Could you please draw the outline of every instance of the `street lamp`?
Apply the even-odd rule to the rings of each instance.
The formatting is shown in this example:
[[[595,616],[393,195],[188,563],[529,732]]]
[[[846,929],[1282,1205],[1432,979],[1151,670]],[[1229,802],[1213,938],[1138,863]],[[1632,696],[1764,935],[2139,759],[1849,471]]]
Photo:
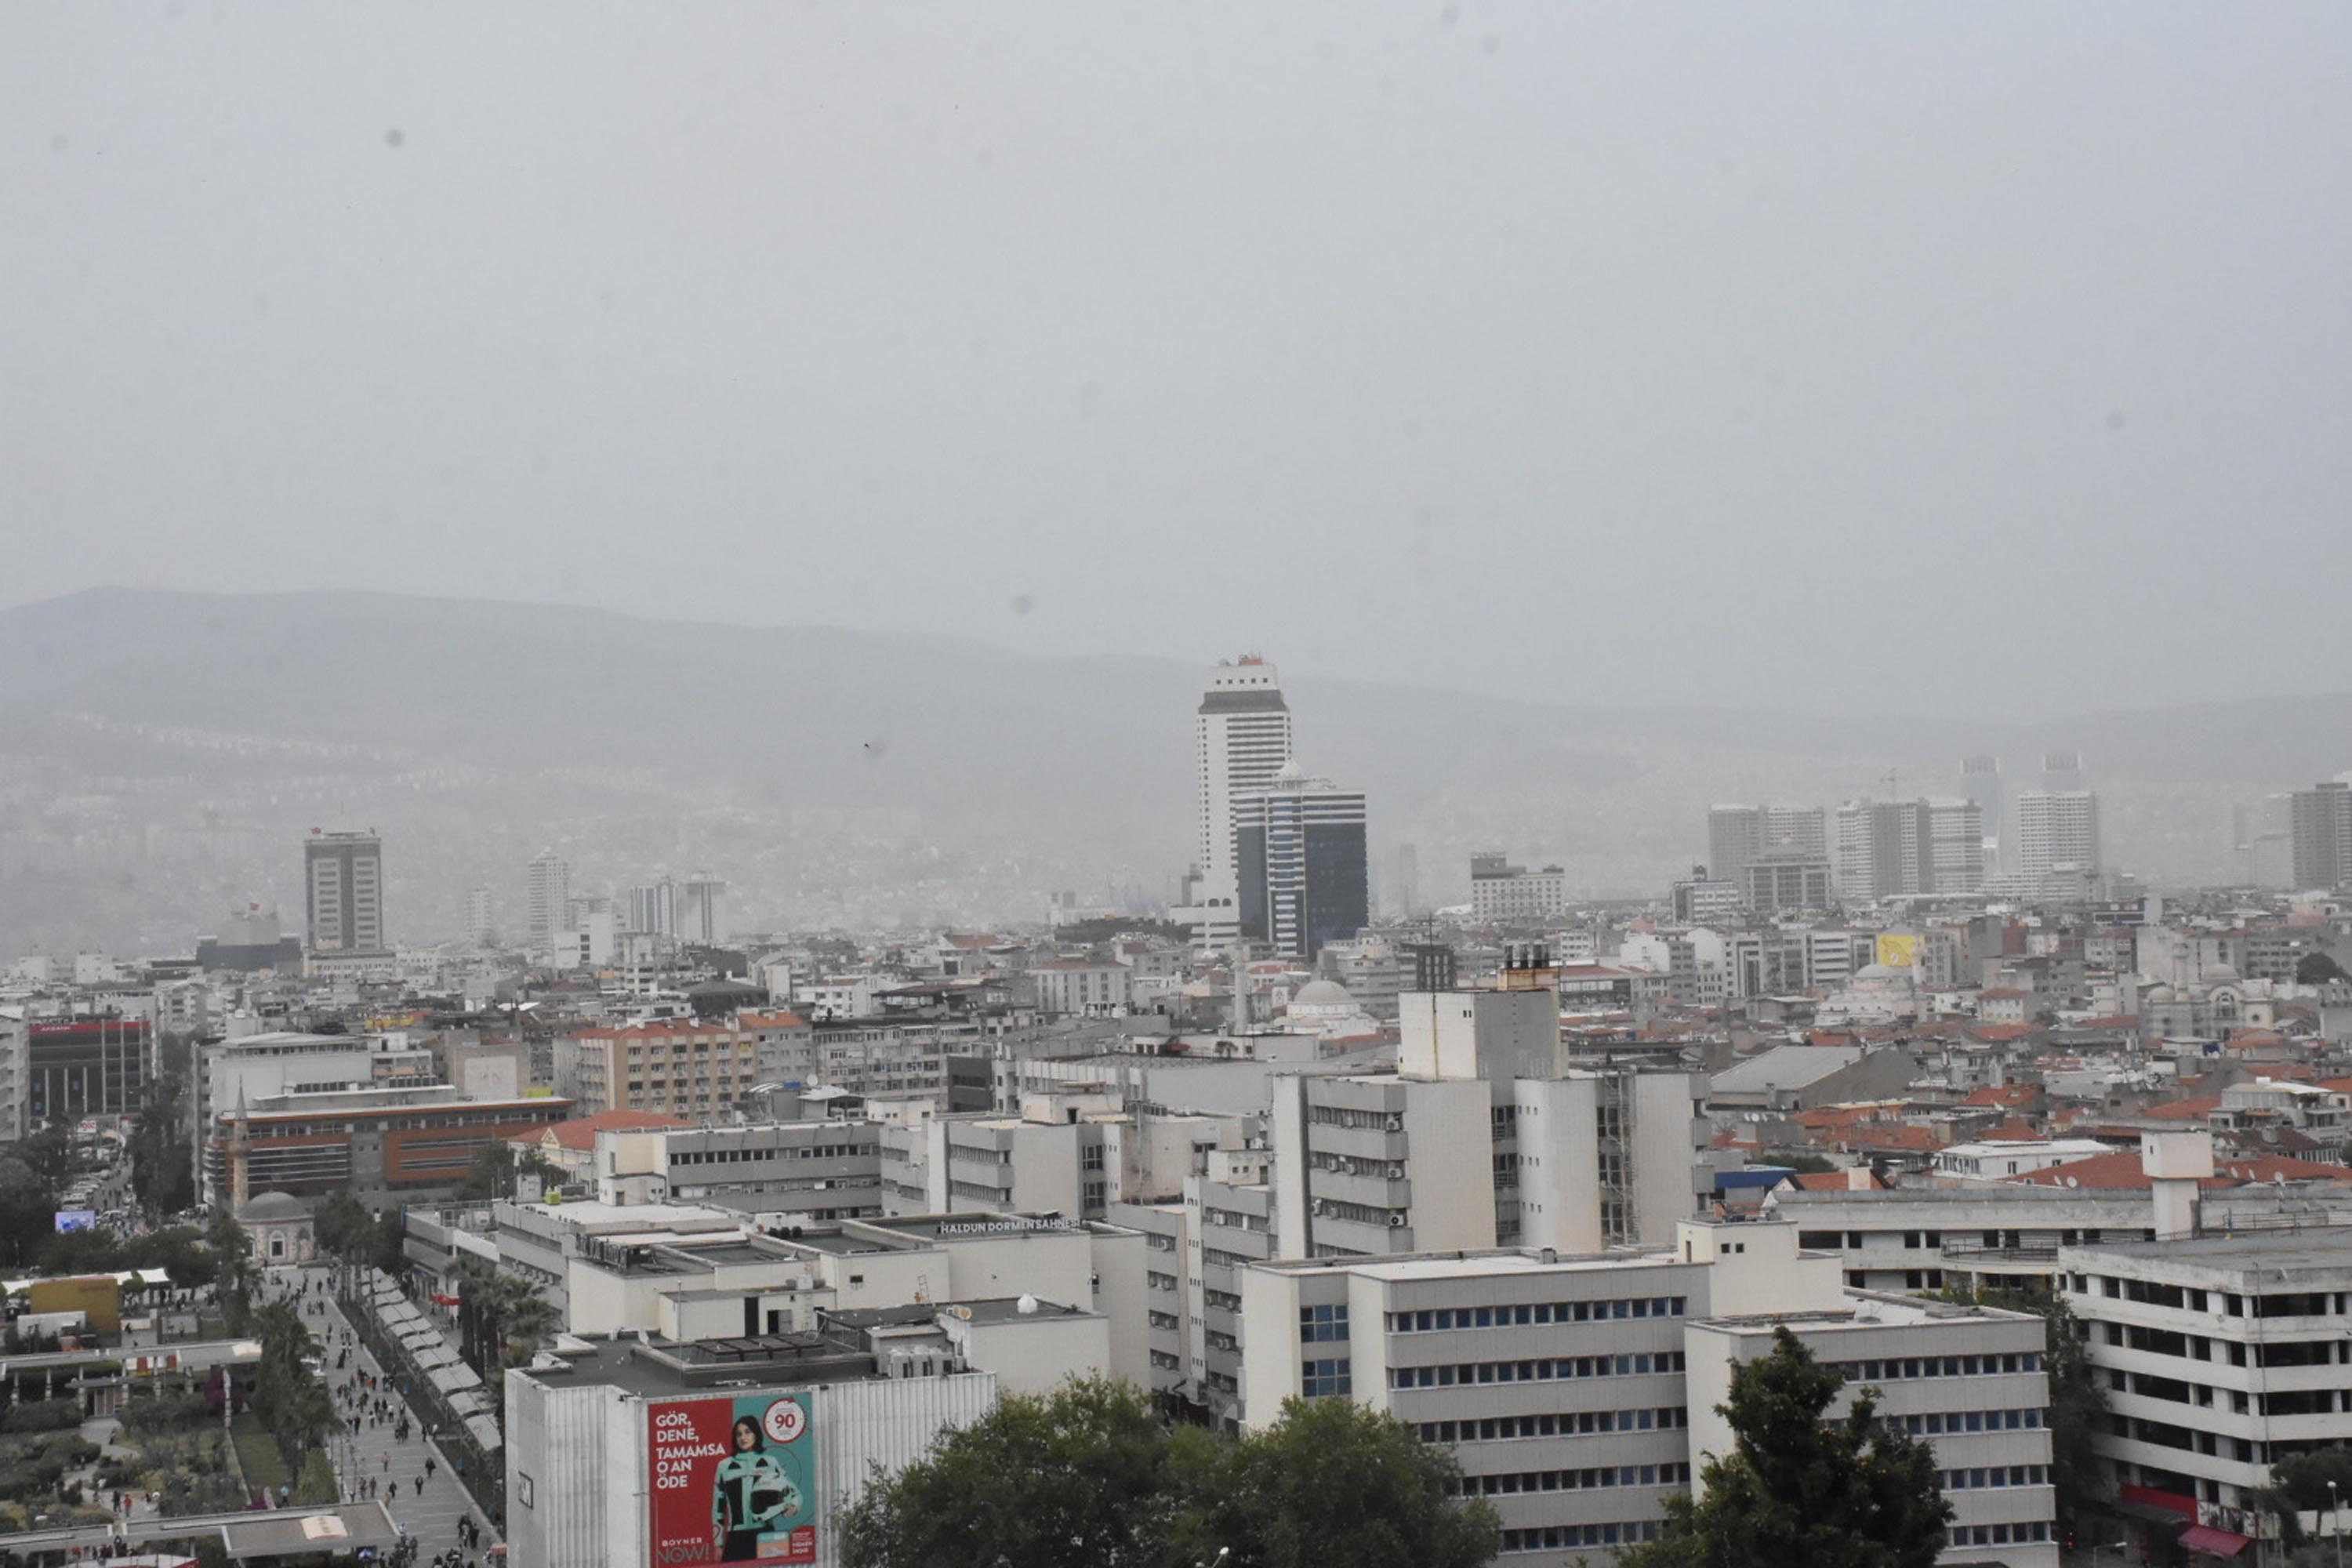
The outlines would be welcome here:
[[[2329,1479],[2326,1483],[2330,1498],[2330,1532],[2334,1539],[2336,1568],[2343,1568],[2343,1545],[2339,1509],[2338,1482],[2333,1479]]]

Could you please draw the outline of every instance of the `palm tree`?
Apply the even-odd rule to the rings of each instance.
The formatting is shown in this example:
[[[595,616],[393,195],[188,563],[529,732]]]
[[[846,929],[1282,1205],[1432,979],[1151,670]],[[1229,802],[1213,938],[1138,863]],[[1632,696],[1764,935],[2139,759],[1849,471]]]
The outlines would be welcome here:
[[[478,1371],[484,1371],[487,1347],[496,1344],[496,1298],[501,1275],[492,1267],[469,1255],[457,1258],[451,1270],[459,1299],[460,1354]]]
[[[501,1364],[508,1367],[525,1365],[560,1325],[561,1318],[554,1308],[530,1282],[509,1275],[500,1279],[501,1296],[499,1321],[502,1343]]]

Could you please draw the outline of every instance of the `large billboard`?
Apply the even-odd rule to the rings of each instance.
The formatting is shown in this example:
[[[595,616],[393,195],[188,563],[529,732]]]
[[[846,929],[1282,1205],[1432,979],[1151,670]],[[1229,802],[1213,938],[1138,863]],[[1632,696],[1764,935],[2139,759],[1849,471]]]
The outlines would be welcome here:
[[[1911,968],[1916,967],[1922,939],[1915,934],[1878,934],[1875,943],[1875,963],[1892,968]]]
[[[812,1393],[794,1393],[666,1401],[649,1405],[650,1562],[657,1565],[734,1563],[803,1565],[816,1562],[818,1510]]]

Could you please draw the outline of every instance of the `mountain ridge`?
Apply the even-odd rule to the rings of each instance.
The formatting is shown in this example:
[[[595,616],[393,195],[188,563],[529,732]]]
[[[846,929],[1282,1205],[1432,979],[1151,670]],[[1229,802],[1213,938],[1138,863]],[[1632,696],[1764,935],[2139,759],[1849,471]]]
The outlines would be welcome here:
[[[1054,889],[1143,905],[1162,895],[1190,849],[1193,709],[1208,667],[1142,654],[1033,654],[947,634],[670,621],[592,607],[344,590],[242,595],[97,588],[0,611],[0,872],[22,897],[0,897],[0,948],[101,942],[184,950],[214,910],[264,894],[298,908],[299,835],[324,821],[383,826],[397,930],[409,941],[457,933],[466,888],[481,881],[511,900],[530,854],[560,847],[590,889],[704,868],[737,883],[749,923],[1033,919]],[[1868,793],[1957,794],[1961,755],[2001,754],[2013,793],[2043,750],[2081,750],[2102,796],[2112,860],[2166,880],[2218,879],[2229,872],[2228,808],[2351,766],[2352,697],[2265,697],[2009,725],[1898,713],[1850,720],[1744,709],[1577,706],[1538,692],[1485,695],[1285,671],[1302,764],[1369,794],[1378,882],[1393,897],[1414,846],[1423,904],[1459,897],[1472,848],[1564,864],[1588,892],[1655,892],[1705,853],[1705,806],[1727,798],[1834,802]]]

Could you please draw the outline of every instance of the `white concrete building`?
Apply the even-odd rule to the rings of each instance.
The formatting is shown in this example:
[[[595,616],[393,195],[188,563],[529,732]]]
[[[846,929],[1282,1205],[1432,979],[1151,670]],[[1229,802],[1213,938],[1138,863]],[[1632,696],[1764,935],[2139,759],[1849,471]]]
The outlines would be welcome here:
[[[744,1533],[744,1552],[828,1568],[841,1561],[836,1519],[869,1485],[877,1467],[892,1471],[920,1458],[940,1434],[980,1419],[996,1404],[1001,1382],[975,1365],[938,1318],[929,1324],[844,1320],[807,1332],[718,1343],[562,1341],[532,1367],[508,1372],[504,1392],[508,1547],[515,1568],[554,1568],[558,1565],[712,1561],[726,1538],[713,1538],[717,1463],[734,1447],[733,1423],[749,1419],[768,1472],[782,1479],[774,1534]]]
[[[570,900],[570,865],[551,849],[543,851],[530,863],[526,870],[527,935],[533,955],[548,953],[555,945],[559,935],[567,929]]]
[[[1198,759],[1196,858],[1199,879],[1190,906],[1174,913],[1210,945],[1226,946],[1239,935],[1241,880],[1235,852],[1234,806],[1237,796],[1264,790],[1292,759],[1291,719],[1274,665],[1250,655],[1213,668],[1196,716],[1196,743]]]
[[[2066,1303],[2087,1327],[2090,1358],[2105,1389],[2112,1426],[2097,1436],[2096,1449],[2126,1500],[2177,1517],[2177,1526],[2141,1531],[2149,1547],[2196,1527],[2248,1538],[2263,1534],[2263,1517],[2246,1507],[2247,1492],[2268,1483],[2271,1465],[2291,1454],[2352,1442],[2352,1227],[2287,1232],[2260,1230],[2061,1248]]]
[[[2075,1139],[1957,1143],[1935,1152],[1931,1168],[1935,1179],[1949,1184],[1999,1183],[2055,1166],[2094,1158],[2114,1152],[2109,1145],[2094,1139]]]
[[[1564,868],[1552,864],[1534,870],[1510,864],[1500,855],[1474,855],[1471,868],[1472,912],[1475,919],[1483,923],[1542,921],[1556,919],[1566,912],[1568,905]]]
[[[2086,790],[2022,792],[2015,798],[2017,870],[2029,885],[2039,889],[2061,870],[2095,874],[2101,868],[2101,845],[2097,795]]]
[[[1997,1542],[2000,1561],[2027,1568],[2056,1568],[2040,1318],[1843,1290],[1836,1257],[1801,1251],[1793,1225],[1685,1219],[1666,1249],[1579,1256],[1528,1249],[1261,1264],[1243,1270],[1245,1424],[1270,1422],[1286,1397],[1348,1397],[1392,1415],[1454,1451],[1467,1488],[1503,1516],[1503,1562],[1560,1568],[1657,1537],[1670,1496],[1692,1488],[1706,1453],[1729,1451],[1730,1440],[1713,1407],[1727,1394],[1730,1363],[1768,1352],[1777,1325],[1846,1372],[1850,1387],[1878,1386],[1886,1417],[1933,1444],[1955,1516],[1946,1563],[1981,1563]]]

